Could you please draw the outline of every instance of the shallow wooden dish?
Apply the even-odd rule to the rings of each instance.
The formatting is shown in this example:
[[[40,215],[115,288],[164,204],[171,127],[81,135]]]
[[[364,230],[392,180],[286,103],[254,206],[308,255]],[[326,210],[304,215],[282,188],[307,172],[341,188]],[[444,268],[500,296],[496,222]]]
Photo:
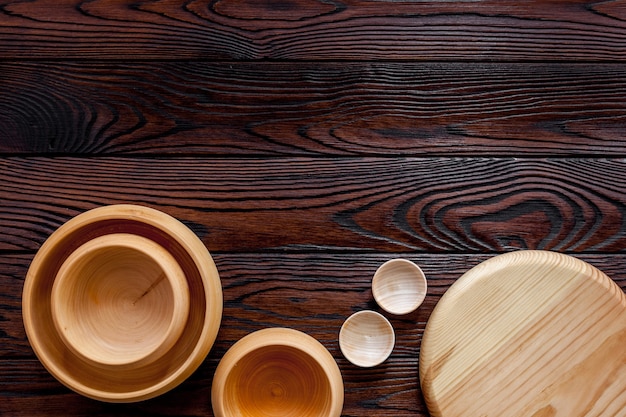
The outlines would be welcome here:
[[[205,246],[191,230],[174,218],[157,210],[135,205],[113,205],[99,208],[80,214],[63,225],[46,240],[34,258],[26,276],[22,303],[24,324],[30,344],[41,362],[55,378],[78,393],[98,400],[112,402],[130,402],[152,398],[173,388],[186,379],[203,361],[213,345],[220,326],[223,305],[221,284],[216,266]],[[62,332],[63,321],[70,317],[90,304],[82,300],[69,309],[59,307],[58,303],[68,300],[63,287],[74,288],[74,294],[80,294],[82,290],[71,279],[54,292],[55,282],[63,266],[70,264],[79,249],[121,233],[133,236],[131,244],[139,244],[153,261],[145,261],[144,268],[154,263],[168,271],[166,281],[171,289],[164,292],[144,289],[157,299],[148,302],[152,304],[173,302],[162,320],[152,319],[155,332],[165,331],[165,335],[157,335],[150,344],[140,345],[139,353],[131,354],[131,350],[138,347],[115,347],[127,353],[116,359],[114,353],[94,350],[81,344],[75,336]],[[92,318],[81,321],[87,328],[100,323],[96,313]],[[104,299],[115,301],[118,295],[105,295],[112,289],[99,290]],[[139,297],[140,286],[131,285],[127,289]],[[151,245],[161,249],[152,252]]]
[[[624,416],[626,405],[626,298],[622,290],[606,275],[587,263],[566,255],[543,251],[519,251],[494,257],[471,269],[455,282],[438,303],[427,324],[420,351],[420,381],[428,408],[433,417],[541,417]]]
[[[387,359],[393,350],[395,343],[395,333],[391,324],[384,316],[377,312],[369,310],[363,310],[353,314],[345,320],[340,330],[339,337],[339,343],[340,349],[346,358],[352,363],[357,366],[364,367],[371,367],[379,365]]]
[[[258,417],[272,416],[291,417],[340,417],[343,407],[344,391],[342,377],[335,360],[322,344],[309,335],[292,329],[282,328],[268,328],[247,335],[232,346],[224,356],[217,367],[212,386],[212,406],[216,417],[233,417],[237,416]]]

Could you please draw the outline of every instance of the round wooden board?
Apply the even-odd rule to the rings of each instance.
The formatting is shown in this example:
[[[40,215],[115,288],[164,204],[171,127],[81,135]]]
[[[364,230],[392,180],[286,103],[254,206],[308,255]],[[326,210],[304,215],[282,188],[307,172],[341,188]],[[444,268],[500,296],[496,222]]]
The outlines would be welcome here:
[[[531,417],[626,416],[626,298],[624,292],[606,275],[589,264],[569,256],[547,251],[519,251],[497,256],[474,267],[455,282],[438,303],[427,324],[420,351],[420,382],[429,411],[433,417]]]

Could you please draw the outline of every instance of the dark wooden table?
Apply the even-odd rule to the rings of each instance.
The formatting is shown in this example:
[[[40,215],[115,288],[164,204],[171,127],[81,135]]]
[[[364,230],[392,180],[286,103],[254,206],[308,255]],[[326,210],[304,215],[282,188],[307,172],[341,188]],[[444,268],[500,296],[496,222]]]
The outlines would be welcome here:
[[[214,370],[226,350],[242,336],[262,328],[285,325],[314,335],[334,355],[345,381],[344,416],[428,416],[418,381],[419,344],[430,313],[445,290],[469,268],[499,253],[525,248],[561,251],[591,262],[626,288],[626,10],[624,1],[360,1],[131,1],[13,0],[0,3],[0,416],[62,415],[67,416],[212,416],[210,389]],[[217,341],[200,369],[175,390],[147,402],[125,405],[101,403],[74,394],[49,375],[31,350],[21,321],[21,292],[28,265],[44,240],[65,221],[90,208],[117,203],[136,203],[162,210],[187,224],[203,241],[216,260],[224,290],[224,317]],[[389,361],[372,369],[357,369],[340,354],[337,338],[342,321],[355,311],[377,308],[370,291],[371,276],[381,263],[396,256],[413,260],[424,269],[430,285],[426,301],[416,313],[390,318],[398,339]]]

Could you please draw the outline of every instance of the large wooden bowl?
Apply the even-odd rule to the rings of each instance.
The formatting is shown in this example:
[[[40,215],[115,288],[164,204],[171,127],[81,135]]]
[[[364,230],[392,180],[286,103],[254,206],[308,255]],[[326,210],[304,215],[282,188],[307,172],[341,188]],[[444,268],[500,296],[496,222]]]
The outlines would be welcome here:
[[[147,207],[131,205],[113,205],[94,209],[79,215],[64,224],[47,239],[34,258],[26,276],[22,301],[24,325],[31,346],[42,363],[54,377],[73,390],[88,397],[107,402],[131,402],[155,397],[175,387],[187,378],[203,361],[213,345],[220,325],[223,305],[221,284],[216,266],[205,246],[191,230],[169,215]]]
[[[344,394],[342,377],[335,360],[322,344],[312,337],[296,330],[284,328],[268,328],[247,335],[232,346],[221,360],[216,371],[212,387],[212,405],[216,417],[234,417],[238,416],[257,417],[275,416],[288,417],[340,417],[343,406]]]

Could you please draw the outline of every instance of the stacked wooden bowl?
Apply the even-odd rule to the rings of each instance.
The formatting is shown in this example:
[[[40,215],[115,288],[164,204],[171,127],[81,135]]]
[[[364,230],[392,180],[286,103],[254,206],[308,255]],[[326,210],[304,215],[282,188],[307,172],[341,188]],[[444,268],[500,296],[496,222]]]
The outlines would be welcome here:
[[[201,364],[212,347],[220,326],[223,306],[221,282],[215,265],[205,246],[191,230],[169,215],[146,207],[131,205],[112,205],[91,210],[72,219],[55,231],[41,247],[29,268],[23,292],[23,317],[28,338],[37,356],[50,373],[65,385],[79,393],[98,400],[113,402],[127,402],[143,400],[162,394],[181,383]]]

